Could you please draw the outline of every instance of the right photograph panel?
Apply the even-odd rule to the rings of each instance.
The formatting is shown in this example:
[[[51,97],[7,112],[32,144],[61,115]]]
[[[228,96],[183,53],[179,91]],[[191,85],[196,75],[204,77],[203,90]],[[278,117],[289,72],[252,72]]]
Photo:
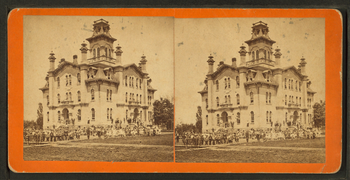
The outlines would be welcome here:
[[[176,18],[174,27],[175,43],[175,162],[197,162],[278,163],[325,163],[325,20],[321,18],[201,18],[187,19]]]

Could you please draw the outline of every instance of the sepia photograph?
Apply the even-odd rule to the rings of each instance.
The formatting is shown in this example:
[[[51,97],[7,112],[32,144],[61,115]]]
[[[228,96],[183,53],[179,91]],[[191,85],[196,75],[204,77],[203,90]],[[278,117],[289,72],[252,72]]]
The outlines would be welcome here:
[[[211,162],[246,163],[325,163],[325,69],[325,18],[199,18],[195,19],[184,18],[175,20],[175,97],[176,101],[175,118],[175,161],[192,163]]]
[[[97,161],[120,162],[174,162],[173,144],[174,114],[174,102],[173,29],[174,21],[172,17],[123,17],[109,16],[105,17],[93,16],[23,16],[23,80],[24,88],[23,92],[24,110],[23,147],[23,160],[28,161]]]

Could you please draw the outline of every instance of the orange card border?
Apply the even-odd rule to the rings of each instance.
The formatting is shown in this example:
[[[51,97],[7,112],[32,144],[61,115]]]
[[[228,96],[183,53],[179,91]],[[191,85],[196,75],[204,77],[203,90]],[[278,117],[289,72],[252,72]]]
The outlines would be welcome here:
[[[161,9],[131,8],[109,9],[63,9],[44,9],[35,8],[31,9],[15,9],[10,12],[8,19],[8,136],[8,157],[9,167],[17,172],[130,172],[223,172],[246,173],[335,173],[340,169],[342,152],[342,82],[341,78],[342,64],[342,17],[340,12],[336,10],[326,9]],[[303,163],[181,163],[169,162],[165,163],[151,162],[92,162],[70,161],[23,161],[23,96],[23,15],[44,15],[67,16],[163,16],[179,18],[222,18],[226,17],[235,18],[248,18],[252,17],[271,18],[325,18],[326,86],[326,117],[327,121],[326,126],[326,162],[313,164]]]

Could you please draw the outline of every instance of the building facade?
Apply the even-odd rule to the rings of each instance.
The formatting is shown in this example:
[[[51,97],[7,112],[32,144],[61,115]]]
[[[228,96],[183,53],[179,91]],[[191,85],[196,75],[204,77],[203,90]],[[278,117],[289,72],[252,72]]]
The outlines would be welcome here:
[[[203,118],[202,125],[202,132],[211,132],[221,128],[247,129],[254,128],[259,128],[263,129],[279,127],[282,129],[292,126],[311,127],[313,114],[312,106],[315,92],[310,88],[311,82],[308,78],[305,68],[307,63],[304,57],[302,57],[297,69],[295,66],[282,67],[281,53],[278,47],[273,53],[272,48],[275,41],[269,38],[269,29],[266,23],[260,21],[253,24],[252,31],[252,38],[244,42],[248,45],[248,48],[242,45],[239,52],[240,56],[240,61],[238,65],[236,58],[232,58],[232,64],[219,63],[218,68],[214,71],[214,57],[210,55],[208,61],[209,69],[205,81],[205,88],[200,92],[202,99]]]
[[[43,93],[43,114],[44,128],[53,128],[61,125],[72,124],[79,126],[94,125],[111,125],[117,123],[124,125],[131,123],[141,123],[145,125],[153,123],[153,105],[155,89],[151,87],[151,80],[146,70],[146,56],[142,55],[139,65],[133,64],[122,65],[122,51],[119,45],[114,49],[113,44],[116,39],[109,34],[110,26],[107,21],[101,19],[93,22],[93,35],[85,40],[89,41],[89,46],[84,41],[80,49],[81,53],[80,59],[74,54],[72,62],[61,59],[57,67],[55,67],[55,54],[51,52],[49,58],[50,68],[46,77],[47,84],[40,89]]]

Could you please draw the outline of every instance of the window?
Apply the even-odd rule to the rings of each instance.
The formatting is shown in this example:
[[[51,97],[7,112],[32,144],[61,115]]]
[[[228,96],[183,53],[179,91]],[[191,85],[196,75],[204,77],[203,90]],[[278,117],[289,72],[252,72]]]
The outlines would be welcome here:
[[[140,112],[140,118],[141,122],[143,119],[142,118],[142,114],[143,114],[141,110]]]
[[[220,117],[218,113],[217,115],[217,126],[221,125],[220,124]]]
[[[301,92],[301,88],[302,84],[303,83],[299,82],[299,92]]]
[[[47,105],[49,105],[49,95],[47,95]]]
[[[60,79],[61,78],[57,77],[57,87],[60,88]]]
[[[240,87],[240,83],[239,76],[236,76],[236,87],[239,88]]]
[[[68,86],[68,76],[66,74],[66,86]]]
[[[94,89],[91,89],[91,99],[93,102],[95,98],[94,93]]]
[[[267,110],[266,115],[266,123],[270,122],[269,121],[269,112]]]
[[[285,87],[284,85],[285,89],[287,89],[287,81],[286,77],[284,83]]]
[[[139,83],[140,89],[142,89],[142,80],[140,78]]]
[[[60,94],[57,95],[58,103],[59,105],[60,103]]]
[[[289,103],[291,103],[291,96],[289,96]]]
[[[107,120],[109,120],[109,108],[107,108]]]
[[[80,85],[81,83],[81,76],[79,72],[77,75],[77,84]]]
[[[225,96],[225,104],[227,104],[227,96]]]
[[[49,112],[47,112],[47,120],[49,123]]]
[[[257,49],[256,54],[256,60],[260,59],[259,58],[259,51]]]
[[[238,111],[237,116],[237,125],[240,125],[240,113]]]
[[[72,95],[70,91],[69,94],[69,100],[72,101]]]
[[[288,118],[288,113],[286,111],[285,116],[285,122],[287,122]]]
[[[136,102],[138,102],[138,93],[136,96]]]
[[[301,107],[301,97],[299,97],[299,104]]]
[[[266,104],[268,104],[268,92],[266,92]]]
[[[285,105],[287,105],[287,95],[285,95]]]
[[[227,89],[227,79],[226,78],[224,79],[225,83],[225,89]]]
[[[219,82],[220,81],[216,80],[216,89],[218,92],[219,88]]]
[[[292,102],[294,105],[294,96],[290,97],[292,98]]]
[[[228,103],[231,104],[231,98],[229,94],[228,97]]]
[[[206,107],[207,109],[208,107],[208,99],[205,99]]]
[[[109,99],[109,89],[107,89],[107,93],[106,98],[108,102]]]
[[[71,85],[71,75],[69,75],[69,85]]]
[[[128,118],[128,110],[126,110],[126,121]]]
[[[138,78],[136,78],[136,89],[138,89]]]
[[[228,89],[230,89],[230,78],[228,78]]]
[[[290,78],[288,81],[289,83],[288,87],[290,90],[290,86],[291,84],[290,85],[291,81]]]
[[[66,93],[66,101],[68,101],[68,93]]]
[[[97,57],[100,57],[100,48],[98,46],[97,51]]]
[[[96,55],[96,49],[93,49],[93,56],[95,59]]]
[[[269,74],[266,74],[266,78],[267,82],[270,82],[270,79]]]
[[[237,105],[240,105],[240,98],[239,94],[236,95]]]
[[[78,98],[78,102],[82,101],[81,100],[81,94],[79,90],[77,93]]]
[[[269,92],[269,104],[271,104],[271,92]]]
[[[252,110],[250,114],[251,116],[251,124],[254,124],[254,112]]]
[[[110,92],[109,99],[111,102],[112,98],[112,90],[108,91]]]
[[[291,80],[291,90],[293,90],[293,80]]]
[[[77,115],[78,117],[77,116],[78,121],[81,121],[81,110],[79,108],[78,111]]]
[[[298,91],[298,81],[296,81],[295,86],[295,90]]]
[[[208,115],[206,115],[206,125],[208,125]]]
[[[255,60],[255,52],[253,50],[252,55],[252,60]]]
[[[142,95],[140,95],[140,104],[142,104]]]
[[[58,122],[60,123],[61,114],[59,110],[58,113]]]
[[[126,92],[125,101],[127,104],[128,100],[128,93]]]
[[[295,105],[296,104],[298,104],[298,97],[296,97]]]
[[[126,75],[125,77],[125,85],[127,88],[128,84],[128,80],[127,82],[128,79]]]
[[[95,119],[95,109],[93,108],[91,109],[92,121],[96,120]]]
[[[269,121],[271,124],[272,120],[272,112],[270,111]]]
[[[300,122],[302,122],[302,113],[300,113]],[[304,123],[305,123],[305,122],[304,121]]]
[[[253,92],[250,92],[250,103],[253,104],[254,104],[254,97]]]
[[[218,108],[219,106],[219,97],[216,97],[217,105]]]

